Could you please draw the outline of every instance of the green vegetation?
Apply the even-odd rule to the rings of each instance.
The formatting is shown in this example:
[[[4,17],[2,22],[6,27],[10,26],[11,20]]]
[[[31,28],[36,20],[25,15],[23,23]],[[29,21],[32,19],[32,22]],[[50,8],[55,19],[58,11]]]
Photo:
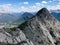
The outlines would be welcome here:
[[[9,29],[9,32],[14,31],[17,29],[15,28],[20,28],[22,31],[27,25],[27,21],[23,23],[18,26],[16,25],[5,24],[4,27],[5,28]]]
[[[4,26],[6,28],[10,28],[17,27],[17,25],[13,24],[9,24],[5,23]]]
[[[16,27],[12,27],[14,28],[10,28],[9,27],[10,31],[15,31],[16,29]]]
[[[21,25],[19,25],[18,29],[19,27],[22,31],[25,27],[26,25],[27,27],[27,22],[22,23]]]
[[[16,29],[17,25],[7,24],[5,24],[4,27],[5,28],[9,29],[9,32],[17,30]]]

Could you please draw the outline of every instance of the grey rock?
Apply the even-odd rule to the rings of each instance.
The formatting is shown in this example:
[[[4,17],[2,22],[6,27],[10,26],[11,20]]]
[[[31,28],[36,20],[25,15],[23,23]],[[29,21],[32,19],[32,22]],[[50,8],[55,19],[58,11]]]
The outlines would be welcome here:
[[[17,27],[15,27],[17,28],[12,31],[9,30],[11,29],[6,29],[4,28],[0,30],[0,45],[60,45],[60,23],[56,18],[52,16],[46,8],[42,8],[44,9],[39,10],[36,15],[27,21],[21,24]]]
[[[11,33],[5,31],[10,31],[6,29],[7,30],[3,29],[2,30],[0,33],[0,45],[33,45],[33,43],[31,41],[27,39],[25,35],[20,29],[16,29],[15,31],[11,31]]]
[[[35,45],[60,45],[60,22],[56,19],[54,19],[56,18],[52,16],[46,8],[42,8],[44,9],[39,10],[37,14],[35,15],[37,16],[35,16],[29,20],[25,22],[18,26],[20,27],[17,28],[20,28],[25,34],[27,38],[31,40],[34,44]]]

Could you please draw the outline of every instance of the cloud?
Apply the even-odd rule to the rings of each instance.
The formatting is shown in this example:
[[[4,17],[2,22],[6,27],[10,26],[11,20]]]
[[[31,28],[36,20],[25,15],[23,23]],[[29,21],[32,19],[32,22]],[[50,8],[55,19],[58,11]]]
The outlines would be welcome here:
[[[5,13],[3,12],[8,12],[10,10],[11,4],[4,4],[0,5],[0,12]]]
[[[60,1],[60,0],[52,0],[55,1]]]
[[[41,4],[42,3],[36,2],[38,3],[33,4],[35,5],[29,6],[29,7],[30,10],[28,11],[32,12],[36,12],[42,8],[40,8]]]
[[[48,10],[60,10],[60,1],[57,5],[51,6],[48,7]]]
[[[29,4],[29,2],[23,2],[23,4]]]
[[[47,2],[45,1],[40,2],[43,4],[47,4]]]
[[[7,13],[20,12],[37,12],[43,4],[42,3],[36,2],[36,3],[32,5],[27,7],[25,6],[19,6],[17,7],[17,5],[15,5],[17,8],[15,8],[13,4],[4,4],[0,5],[0,13]],[[30,4],[28,2],[24,2],[24,4]],[[21,4],[22,4],[22,3],[21,2]]]
[[[47,4],[49,2],[42,4],[44,3],[38,2],[37,1],[34,5],[26,7],[22,6],[20,6],[20,11],[29,12],[37,12],[38,11],[45,6],[47,9],[48,7],[48,10],[55,10],[60,9],[60,1],[57,5],[51,6],[47,6]],[[45,5],[45,4],[46,4],[46,5]]]
[[[25,12],[37,12],[40,8],[40,6],[41,4],[37,2],[37,3],[34,4],[34,5],[26,7],[22,6],[20,6],[20,11]]]
[[[50,10],[55,10],[60,9],[60,1],[57,5],[51,6],[52,5],[46,6],[49,4],[46,4],[53,1],[47,1],[49,2],[43,1],[41,2],[37,2],[30,6],[26,6],[28,7],[22,5],[21,7],[21,5],[17,6],[19,4],[15,5],[15,8],[13,4],[4,4],[0,5],[0,13],[7,13],[20,12],[36,12],[42,8],[45,7],[49,9]],[[21,2],[21,4],[29,4],[29,2]]]
[[[52,3],[50,2],[54,2],[50,0],[49,2]]]
[[[40,3],[34,3],[38,6],[40,6],[42,4]]]
[[[57,4],[60,5],[60,2]]]
[[[1,6],[0,4],[0,8],[8,8],[12,6],[11,4],[2,4]]]
[[[19,6],[17,7],[18,4],[17,5],[15,5],[15,8],[13,4],[2,4],[2,5],[0,5],[0,13],[13,13],[13,12],[37,12],[39,10],[41,5],[43,5],[41,3],[37,2],[35,4],[32,5],[27,7],[22,5],[22,6]],[[29,4],[30,3],[24,2],[24,4]],[[22,4],[22,3],[21,4]],[[17,7],[17,8],[16,8]]]
[[[12,4],[3,4],[1,5],[0,6],[0,13],[10,13],[15,12],[19,12],[19,10],[14,8]]]
[[[20,12],[29,12],[29,8],[28,7],[20,6],[19,8]]]

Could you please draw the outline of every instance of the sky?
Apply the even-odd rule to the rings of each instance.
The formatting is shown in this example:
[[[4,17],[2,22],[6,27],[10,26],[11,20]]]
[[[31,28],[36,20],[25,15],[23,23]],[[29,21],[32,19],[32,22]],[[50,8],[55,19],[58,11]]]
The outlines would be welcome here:
[[[0,0],[0,13],[6,13],[19,12],[36,12],[42,8],[44,8],[44,7],[48,9],[49,10],[60,10],[60,0]]]

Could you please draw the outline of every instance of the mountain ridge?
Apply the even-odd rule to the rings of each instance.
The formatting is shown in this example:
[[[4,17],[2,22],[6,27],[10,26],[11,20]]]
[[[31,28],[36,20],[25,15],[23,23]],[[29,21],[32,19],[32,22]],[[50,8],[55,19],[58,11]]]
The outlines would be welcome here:
[[[34,16],[34,15],[28,12],[26,12],[22,14],[20,18],[15,21],[16,22],[20,23],[20,24],[28,20]]]
[[[34,45],[59,45],[60,44],[59,41],[60,43],[59,39],[60,41],[59,37],[60,35],[58,34],[60,34],[59,31],[60,33],[60,22],[52,16],[46,8],[42,8],[44,9],[39,10],[36,15],[29,20],[18,26],[18,28],[19,28],[23,31],[27,38],[31,40],[32,41]],[[59,35],[58,37],[57,35],[58,35]],[[58,39],[58,40],[57,41],[57,39]]]
[[[28,20],[24,22],[17,27],[11,28],[4,28],[0,30],[0,45],[60,45],[60,23],[57,19],[52,16],[46,8],[43,8],[37,12],[35,16],[34,16]]]

